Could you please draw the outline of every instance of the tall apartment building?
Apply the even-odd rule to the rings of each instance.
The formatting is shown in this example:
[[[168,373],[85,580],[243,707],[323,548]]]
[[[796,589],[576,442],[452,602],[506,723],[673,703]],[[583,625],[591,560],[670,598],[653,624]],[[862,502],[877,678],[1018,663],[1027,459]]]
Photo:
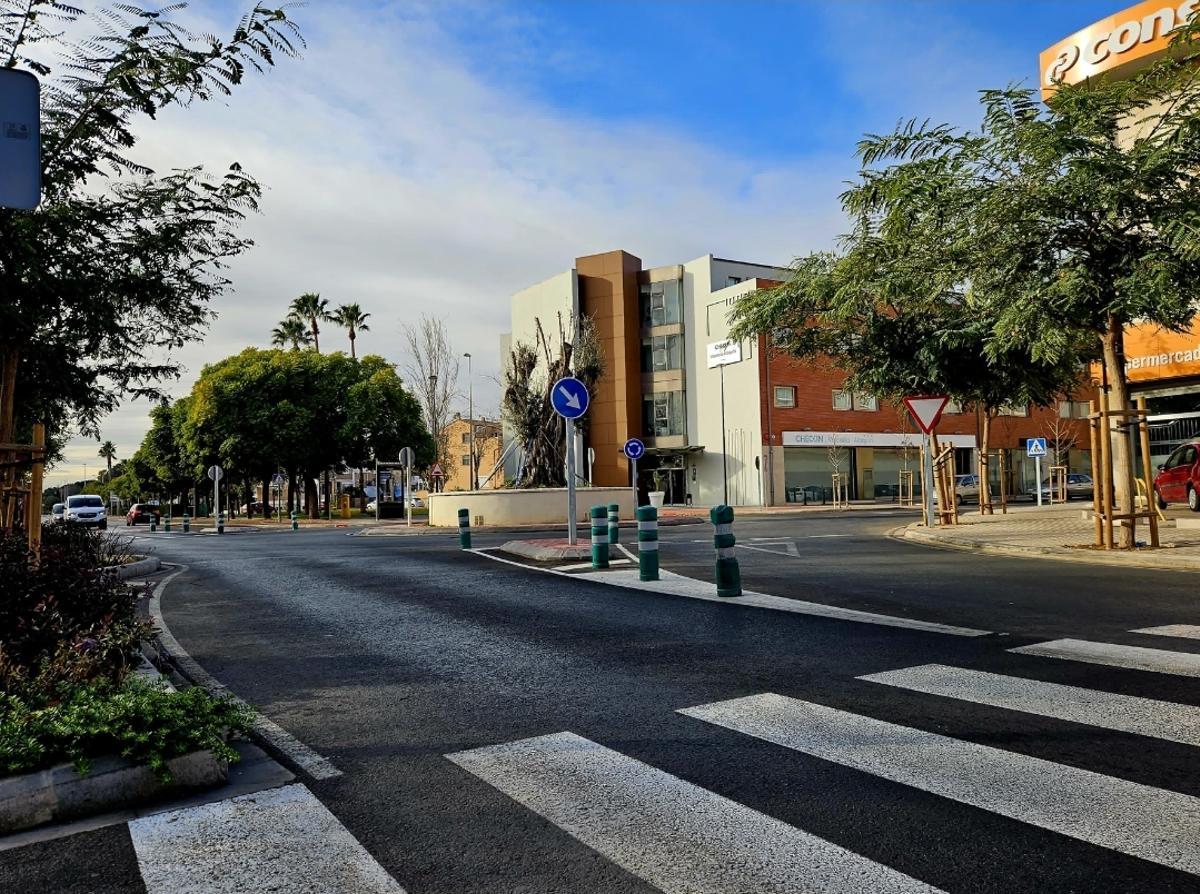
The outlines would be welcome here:
[[[834,469],[848,477],[851,499],[887,498],[896,491],[900,470],[918,466],[919,434],[904,414],[868,396],[852,395],[843,388],[844,372],[817,364],[802,364],[767,351],[764,337],[729,344],[729,310],[743,296],[787,277],[787,269],[706,255],[684,263],[644,268],[640,259],[622,250],[577,258],[573,267],[512,296],[512,331],[501,338],[502,358],[506,360],[514,340],[533,344],[538,322],[556,340],[560,320],[568,328],[583,313],[594,321],[606,364],[589,412],[587,431],[576,446],[581,471],[587,468],[588,447],[595,454],[590,473],[594,484],[618,486],[630,484],[630,465],[619,451],[628,437],[642,438],[648,454],[638,465],[639,489],[647,492],[656,480],[670,503],[772,505],[805,500],[805,488],[829,489]],[[1088,471],[1086,403],[1068,401],[1044,411],[1015,406],[993,424],[993,447],[1009,450],[1007,490],[1016,493],[1034,485],[1033,463],[1025,460],[1025,439],[1039,435],[1057,440],[1072,470]],[[974,471],[978,418],[953,406],[939,427],[939,437],[957,448],[956,463],[963,472]],[[516,474],[516,457],[510,456],[509,475]]]

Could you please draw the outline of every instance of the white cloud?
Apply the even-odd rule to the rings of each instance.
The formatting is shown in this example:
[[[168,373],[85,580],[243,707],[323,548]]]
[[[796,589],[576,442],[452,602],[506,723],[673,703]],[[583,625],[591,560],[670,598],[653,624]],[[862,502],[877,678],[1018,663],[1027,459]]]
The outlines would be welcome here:
[[[577,255],[625,247],[651,265],[682,261],[707,253],[771,262],[787,261],[800,252],[829,245],[842,226],[836,198],[854,167],[848,150],[837,157],[761,162],[722,151],[717,133],[710,145],[645,123],[613,124],[548,108],[514,88],[502,89],[474,74],[463,50],[430,13],[387,9],[369,14],[355,7],[323,2],[299,11],[310,46],[302,61],[285,60],[266,77],[254,77],[227,102],[169,112],[147,129],[141,156],[158,168],[202,162],[216,171],[236,159],[267,185],[262,214],[246,224],[258,246],[232,266],[235,288],[215,305],[219,316],[205,341],[178,354],[188,370],[175,392],[185,394],[202,366],[249,345],[263,345],[293,296],[317,290],[334,304],[355,300],[371,313],[371,331],[358,339],[359,349],[402,361],[400,326],[427,311],[447,317],[457,348],[475,355],[476,407],[497,409],[498,335],[507,328],[509,294],[568,267]],[[131,403],[104,421],[103,430],[125,458],[135,450],[147,426],[147,406]],[[94,441],[72,443],[65,462],[48,474],[49,484],[74,479],[98,466]],[[344,346],[343,336],[328,325],[322,331],[322,349]]]

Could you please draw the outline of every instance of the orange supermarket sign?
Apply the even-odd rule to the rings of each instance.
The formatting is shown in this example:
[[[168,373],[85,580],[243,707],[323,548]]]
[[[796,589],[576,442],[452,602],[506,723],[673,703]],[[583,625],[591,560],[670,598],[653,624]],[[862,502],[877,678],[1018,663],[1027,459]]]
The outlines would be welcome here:
[[[1200,317],[1197,317],[1189,330],[1181,333],[1168,331],[1148,324],[1129,327],[1125,332],[1124,341],[1127,380],[1131,382],[1143,382],[1190,377],[1200,377]],[[1099,374],[1098,367],[1095,371],[1098,380]]]
[[[1057,43],[1040,54],[1041,82],[1043,98],[1053,91],[1055,81],[1074,84],[1103,73],[1117,74],[1134,67],[1133,63],[1162,53],[1168,47],[1173,32],[1184,25],[1200,8],[1200,0],[1146,0],[1099,21]]]

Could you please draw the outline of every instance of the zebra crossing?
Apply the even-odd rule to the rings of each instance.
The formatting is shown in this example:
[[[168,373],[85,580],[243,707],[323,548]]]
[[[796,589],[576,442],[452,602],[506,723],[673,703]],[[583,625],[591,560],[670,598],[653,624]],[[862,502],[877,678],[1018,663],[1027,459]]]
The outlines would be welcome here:
[[[655,888],[669,894],[688,892],[931,892],[945,889],[822,837],[568,730],[446,755],[449,760]],[[787,695],[765,692],[715,702],[669,707],[676,715],[970,808],[1190,876],[1200,876],[1200,797],[1084,768],[976,742]],[[1200,747],[1200,706],[943,664],[924,664],[861,675],[857,681],[934,699],[941,705],[979,706],[1145,738],[1145,742]],[[1172,677],[1191,677],[1196,653],[1066,639],[1008,649],[1009,654],[1113,666],[1121,673],[1151,671],[1168,685]],[[1152,628],[1131,632],[1171,636]]]

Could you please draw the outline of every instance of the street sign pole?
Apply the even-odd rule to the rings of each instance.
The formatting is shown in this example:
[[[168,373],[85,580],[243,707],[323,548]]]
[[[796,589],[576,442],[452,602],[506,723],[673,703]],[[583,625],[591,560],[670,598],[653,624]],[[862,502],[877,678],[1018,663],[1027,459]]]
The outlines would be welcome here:
[[[1041,507],[1043,503],[1041,483],[1042,479],[1041,474],[1041,456],[1035,456],[1036,500],[1037,507]]]
[[[638,478],[637,477],[637,467],[638,461],[634,459],[631,461],[632,465],[632,483],[631,483],[633,494],[635,510],[638,504],[637,485]]]
[[[923,488],[924,492],[923,496],[925,523],[926,527],[933,528],[935,519],[933,502],[934,492],[934,477],[932,439],[930,432],[925,432],[923,436],[924,454],[924,468],[923,472],[924,482]]]
[[[411,528],[412,522],[412,504],[411,489],[412,477],[411,472],[412,468],[411,463],[411,457],[409,457],[409,464],[405,466],[405,490],[406,512],[406,526]]]
[[[380,487],[379,464],[378,459],[375,460],[375,485],[376,489],[375,506],[375,519],[378,524],[380,516],[380,512],[381,492]]]
[[[576,467],[574,444],[575,436],[575,426],[573,418],[567,417],[565,421],[566,436],[568,493],[567,497],[568,507],[568,543],[573,546],[577,544],[576,497],[575,485]]]

